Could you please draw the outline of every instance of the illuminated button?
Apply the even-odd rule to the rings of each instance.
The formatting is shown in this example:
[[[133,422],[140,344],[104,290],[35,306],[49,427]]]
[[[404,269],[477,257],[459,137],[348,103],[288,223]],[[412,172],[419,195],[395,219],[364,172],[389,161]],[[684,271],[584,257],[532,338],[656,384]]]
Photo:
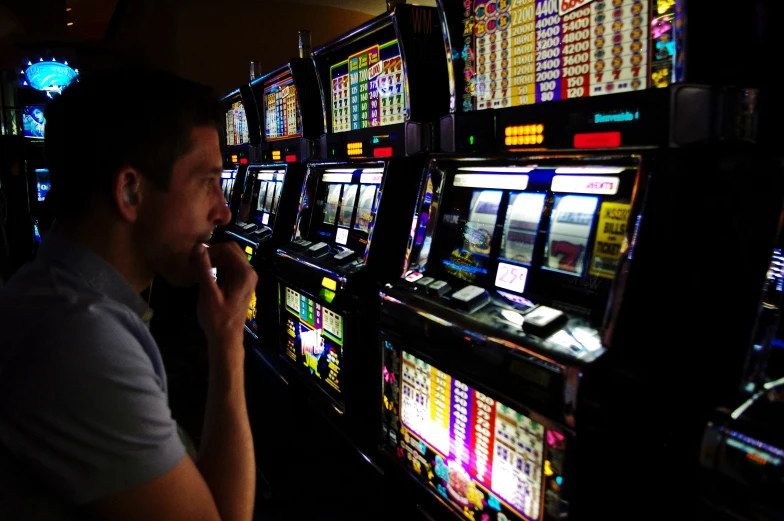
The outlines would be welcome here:
[[[447,282],[439,280],[434,280],[426,289],[429,294],[433,294],[442,297],[447,294],[451,290],[451,286]]]
[[[245,252],[252,255],[254,252],[253,253],[253,248],[250,246],[246,246],[245,248]]]
[[[348,262],[355,254],[356,253],[352,250],[346,250],[336,254],[333,258],[333,259],[342,263]]]
[[[309,248],[313,243],[310,241],[300,238],[291,243],[291,244],[294,249],[303,250]]]
[[[319,294],[323,299],[327,301],[327,303],[332,303],[336,295],[337,294],[333,291],[329,290],[323,287],[319,293]]]
[[[322,281],[322,285],[323,287],[333,291],[336,291],[337,287],[337,282],[334,280],[327,277],[324,277]]]
[[[561,311],[545,306],[539,306],[525,315],[525,321],[523,324],[523,330],[527,332],[531,332],[540,336],[549,336],[549,333],[559,328],[565,324],[567,320],[567,316]]]
[[[271,236],[272,232],[269,228],[263,227],[254,232],[254,233],[258,238],[260,240],[267,237],[267,236]]]
[[[415,271],[410,271],[405,277],[406,282],[414,283],[423,278],[425,276],[424,275],[420,273]]]
[[[477,286],[470,285],[452,294],[452,300],[458,308],[469,313],[473,313],[489,302],[490,299],[489,294],[485,289]]]
[[[425,288],[430,284],[435,281],[435,279],[431,277],[424,277],[422,278],[416,282],[416,287],[419,288]]]
[[[308,252],[311,256],[316,257],[321,256],[325,254],[329,251],[329,244],[322,242],[320,242],[313,245],[308,248]]]
[[[273,150],[272,153],[272,157],[274,161],[277,161],[281,159],[281,151],[277,150]]]

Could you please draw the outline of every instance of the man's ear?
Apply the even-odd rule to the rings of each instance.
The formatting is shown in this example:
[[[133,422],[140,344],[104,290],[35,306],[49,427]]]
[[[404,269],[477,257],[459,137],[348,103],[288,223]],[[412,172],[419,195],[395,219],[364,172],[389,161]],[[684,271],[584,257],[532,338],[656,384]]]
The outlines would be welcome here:
[[[142,190],[140,189],[142,182],[141,176],[138,171],[129,167],[125,167],[115,176],[113,184],[113,194],[115,202],[119,212],[123,219],[129,222],[134,222],[138,219],[139,210],[142,200]]]

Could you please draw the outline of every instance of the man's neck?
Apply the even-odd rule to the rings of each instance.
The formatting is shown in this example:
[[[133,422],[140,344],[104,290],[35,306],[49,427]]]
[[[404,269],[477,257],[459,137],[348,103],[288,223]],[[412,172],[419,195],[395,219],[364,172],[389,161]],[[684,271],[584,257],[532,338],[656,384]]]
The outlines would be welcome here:
[[[138,257],[128,230],[120,229],[108,219],[103,221],[96,219],[94,223],[86,224],[80,221],[68,222],[55,222],[51,230],[87,248],[107,262],[117,270],[136,291],[140,293],[151,285],[154,274],[145,268],[143,262]]]

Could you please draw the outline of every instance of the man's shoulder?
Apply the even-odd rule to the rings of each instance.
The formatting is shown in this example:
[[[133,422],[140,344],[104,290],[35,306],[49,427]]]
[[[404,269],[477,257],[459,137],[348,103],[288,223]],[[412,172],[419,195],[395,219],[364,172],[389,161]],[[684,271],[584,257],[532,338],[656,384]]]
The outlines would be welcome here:
[[[38,280],[28,280],[26,273],[7,289],[0,291],[0,329],[3,333],[3,339],[0,343],[0,373],[8,377],[12,374],[24,374],[33,380],[50,373],[69,374],[73,376],[90,371],[102,372],[119,363],[148,366],[154,341],[141,319],[124,306],[100,294],[70,288],[67,284],[54,283],[45,276]]]
[[[27,335],[63,336],[57,333],[63,327],[73,330],[76,323],[82,328],[72,332],[81,337],[90,334],[96,329],[111,329],[119,327],[143,330],[141,319],[125,306],[93,289],[67,272],[38,262],[32,262],[21,269],[0,292],[0,328],[14,336],[14,331]]]

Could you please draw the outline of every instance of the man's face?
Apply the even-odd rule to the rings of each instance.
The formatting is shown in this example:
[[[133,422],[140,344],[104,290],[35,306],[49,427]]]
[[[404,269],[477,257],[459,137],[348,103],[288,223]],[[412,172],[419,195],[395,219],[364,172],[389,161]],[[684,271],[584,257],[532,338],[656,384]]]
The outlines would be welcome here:
[[[197,246],[208,240],[214,228],[229,223],[231,214],[224,197],[220,184],[222,168],[222,160],[217,129],[210,127],[198,127],[193,130],[191,150],[174,164],[169,191],[159,190],[147,181],[140,210],[135,240],[151,268],[172,284],[182,286],[193,284],[197,279],[190,262],[192,253]]]

